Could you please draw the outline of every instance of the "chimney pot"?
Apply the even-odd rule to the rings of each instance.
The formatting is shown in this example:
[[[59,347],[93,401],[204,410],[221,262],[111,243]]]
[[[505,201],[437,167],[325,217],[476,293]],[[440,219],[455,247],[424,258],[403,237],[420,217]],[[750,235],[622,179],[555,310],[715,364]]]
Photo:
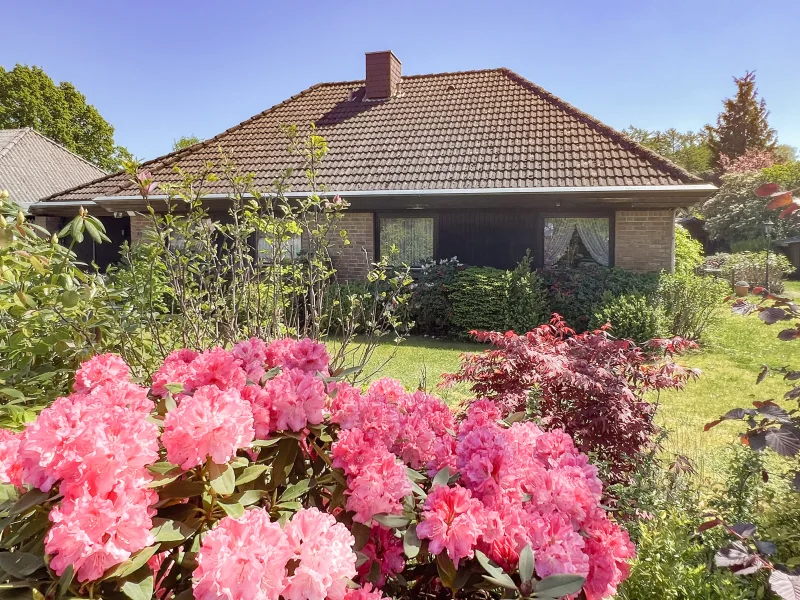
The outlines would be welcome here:
[[[401,79],[401,64],[391,51],[381,51],[366,53],[366,91],[365,98],[373,100],[390,98],[397,93]]]

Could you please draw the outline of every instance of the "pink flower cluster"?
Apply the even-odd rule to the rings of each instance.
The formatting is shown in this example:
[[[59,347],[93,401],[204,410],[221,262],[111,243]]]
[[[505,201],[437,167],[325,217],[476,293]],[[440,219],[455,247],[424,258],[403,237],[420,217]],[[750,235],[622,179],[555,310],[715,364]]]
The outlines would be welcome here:
[[[213,531],[205,536],[197,558],[198,566],[194,573],[194,597],[198,600],[276,600],[280,597],[289,600],[341,600],[347,598],[378,598],[382,596],[355,596],[347,588],[348,580],[356,574],[356,556],[352,549],[355,540],[346,527],[329,514],[311,508],[299,510],[283,528],[277,523],[271,522],[268,512],[263,509],[250,510],[238,519],[227,517],[221,520]]]
[[[507,428],[499,425],[497,407],[489,401],[477,401],[458,427],[451,461],[462,478],[452,487],[437,486],[426,498],[422,521],[417,528],[418,537],[429,539],[432,553],[446,550],[455,564],[479,549],[507,570],[515,569],[522,549],[529,543],[534,551],[536,572],[539,577],[573,572],[587,578],[584,588],[588,600],[599,600],[613,595],[619,582],[627,576],[629,560],[635,553],[626,532],[610,521],[600,504],[602,485],[597,476],[597,469],[588,462],[587,456],[577,451],[570,436],[559,430],[544,432],[531,422],[517,423]]]
[[[158,460],[158,427],[147,420],[154,406],[147,396],[147,390],[130,382],[128,367],[118,356],[98,355],[84,363],[76,374],[74,394],[58,399],[41,413],[36,421],[29,424],[21,436],[12,438],[5,432],[0,438],[0,450],[8,451],[17,443],[16,456],[5,455],[0,473],[17,485],[27,484],[48,492],[56,483],[63,498],[50,512],[53,525],[45,537],[45,551],[52,556],[50,566],[59,576],[69,564],[74,567],[78,581],[96,580],[109,568],[129,558],[131,554],[153,543],[150,528],[156,494],[147,487],[151,477],[145,466]]]

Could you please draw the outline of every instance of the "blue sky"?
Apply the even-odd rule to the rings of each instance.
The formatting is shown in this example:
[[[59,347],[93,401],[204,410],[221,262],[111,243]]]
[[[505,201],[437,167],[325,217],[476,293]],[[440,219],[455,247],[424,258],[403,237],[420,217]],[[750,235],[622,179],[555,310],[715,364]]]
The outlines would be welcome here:
[[[405,75],[506,66],[617,129],[631,124],[651,129],[697,129],[717,118],[723,98],[734,93],[732,76],[756,69],[758,87],[771,112],[770,123],[778,132],[780,141],[800,148],[800,77],[795,40],[800,8],[798,0],[668,0],[578,0],[557,2],[403,1],[276,2],[145,0],[134,3],[90,1],[52,2],[7,0],[3,4],[3,36],[0,63],[7,69],[18,63],[41,66],[55,81],[71,80],[116,128],[116,139],[140,158],[149,159],[169,151],[174,139],[187,134],[208,138],[318,82],[363,78],[365,51],[391,49],[401,59]]]

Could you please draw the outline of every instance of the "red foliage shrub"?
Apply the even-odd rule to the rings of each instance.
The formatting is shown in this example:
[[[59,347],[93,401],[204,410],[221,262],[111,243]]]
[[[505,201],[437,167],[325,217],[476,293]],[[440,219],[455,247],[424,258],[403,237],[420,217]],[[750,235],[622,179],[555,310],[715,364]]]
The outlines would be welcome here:
[[[594,453],[608,465],[610,478],[619,482],[636,466],[639,454],[650,446],[657,428],[653,421],[655,406],[643,399],[646,391],[681,388],[690,377],[698,377],[699,371],[680,366],[665,357],[696,345],[683,339],[653,340],[647,346],[653,350],[661,350],[666,356],[659,360],[630,341],[612,339],[604,328],[579,334],[569,328],[558,314],[554,314],[551,321],[523,335],[493,332],[470,332],[478,341],[491,343],[495,347],[481,353],[462,355],[460,372],[444,376],[444,385],[467,381],[477,396],[495,400],[506,414],[527,409],[529,398],[535,395],[533,410],[541,426],[548,430],[560,428],[572,435],[581,451]]]

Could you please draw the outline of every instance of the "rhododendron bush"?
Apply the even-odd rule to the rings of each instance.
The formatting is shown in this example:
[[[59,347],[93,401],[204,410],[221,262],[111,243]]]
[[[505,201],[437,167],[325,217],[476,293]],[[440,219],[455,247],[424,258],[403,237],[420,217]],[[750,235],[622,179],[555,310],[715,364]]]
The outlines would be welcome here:
[[[608,466],[610,478],[620,482],[635,468],[642,452],[650,446],[657,430],[653,420],[656,406],[644,399],[645,392],[682,387],[686,380],[699,374],[697,370],[685,368],[669,360],[654,361],[653,356],[629,340],[618,340],[609,335],[607,327],[578,334],[567,326],[559,315],[554,314],[551,321],[523,335],[492,332],[472,332],[478,341],[491,343],[493,348],[479,354],[463,354],[460,372],[445,376],[445,383],[467,382],[478,396],[493,399],[504,417],[528,409],[543,428],[564,430],[574,437],[580,451],[594,453]],[[652,340],[646,344],[653,351],[663,351],[667,356],[697,345],[680,338]]]
[[[0,588],[48,597],[263,600],[359,600],[482,593],[492,596],[609,598],[626,575],[634,550],[626,532],[611,521],[599,501],[604,491],[595,468],[562,429],[544,431],[533,422],[502,420],[498,403],[478,399],[459,419],[437,398],[420,391],[409,392],[393,379],[377,380],[363,392],[331,374],[325,346],[311,341],[249,339],[231,349],[177,350],[166,359],[146,387],[131,378],[127,364],[114,354],[98,355],[83,364],[75,375],[72,395],[58,399],[20,433],[0,430],[0,482],[7,499],[0,507]]]

